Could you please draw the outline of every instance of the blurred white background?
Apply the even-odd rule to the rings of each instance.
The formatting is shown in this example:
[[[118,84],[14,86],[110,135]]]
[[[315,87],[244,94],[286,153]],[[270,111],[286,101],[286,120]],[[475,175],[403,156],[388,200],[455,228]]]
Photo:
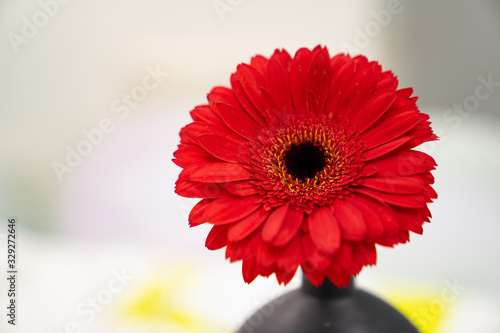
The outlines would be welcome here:
[[[12,327],[1,313],[0,332],[17,332],[231,332],[258,306],[299,284],[300,276],[287,288],[278,287],[275,279],[259,279],[249,287],[242,281],[239,264],[228,264],[222,251],[211,253],[203,247],[208,227],[187,228],[187,214],[195,201],[175,196],[173,189],[179,170],[171,161],[180,128],[190,121],[189,110],[204,101],[212,86],[227,84],[238,63],[248,62],[255,53],[270,56],[276,48],[285,48],[292,54],[300,47],[328,46],[331,55],[339,52],[362,53],[398,74],[402,87],[413,86],[422,110],[429,113],[440,142],[421,147],[437,159],[436,189],[440,197],[430,208],[435,218],[425,226],[424,236],[413,235],[409,244],[392,249],[379,249],[379,265],[362,271],[358,284],[395,302],[413,299],[432,315],[415,314],[414,319],[427,321],[427,332],[500,332],[500,270],[498,262],[500,163],[500,1],[309,1],[218,0],[160,1],[0,0],[0,219],[1,253],[5,253],[8,216],[16,216],[19,224],[18,326]],[[450,282],[466,286],[451,304],[432,309]],[[7,303],[6,255],[0,255],[0,302]],[[74,157],[74,150],[84,151],[86,156]],[[414,298],[422,289],[427,298]]]

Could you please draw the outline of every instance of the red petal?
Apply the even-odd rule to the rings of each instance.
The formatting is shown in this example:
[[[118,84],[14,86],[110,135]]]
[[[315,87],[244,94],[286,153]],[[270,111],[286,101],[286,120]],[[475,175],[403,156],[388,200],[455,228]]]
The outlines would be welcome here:
[[[422,173],[418,174],[418,177],[422,180],[425,185],[433,184],[434,182],[434,176],[429,172],[425,172],[427,173]]]
[[[213,202],[213,199],[204,199],[200,201],[191,209],[188,219],[190,227],[193,227],[207,222],[205,218],[204,217],[204,213],[206,209],[211,202]]]
[[[328,95],[329,81],[330,58],[326,49],[321,49],[314,54],[311,60],[307,81],[307,91],[312,94],[317,102],[319,109],[322,109]]]
[[[373,90],[374,80],[374,73],[371,66],[363,67],[358,67],[355,73],[347,82],[341,96],[337,108],[338,115],[342,115],[346,119],[351,119],[352,113],[357,112],[363,104],[367,102],[368,98]]]
[[[407,89],[402,89],[397,91],[398,96],[391,107],[391,110],[397,110],[404,111],[413,110],[417,110],[416,102],[416,98],[409,98],[412,92],[413,92],[411,88],[405,88]]]
[[[224,224],[236,222],[246,217],[262,206],[255,204],[257,196],[249,196],[247,197],[223,197],[216,199],[207,206],[204,213],[204,219],[213,224]]]
[[[228,194],[227,192],[221,184],[209,183],[200,183],[187,181],[181,178],[177,180],[176,185],[175,192],[179,195],[184,197],[193,198],[216,198]]]
[[[353,261],[351,267],[350,271],[352,276],[356,276],[361,270],[362,269],[362,265],[359,264],[355,261]]]
[[[376,175],[381,176],[405,176],[417,174],[433,170],[436,163],[430,156],[422,152],[416,151],[404,151],[369,162],[367,165],[374,167],[377,169]]]
[[[295,108],[298,109],[305,108],[307,105],[307,93],[306,84],[308,75],[308,71],[310,62],[312,56],[312,52],[306,48],[302,48],[297,51],[291,63],[290,76],[290,80],[293,103]]]
[[[232,224],[229,228],[228,235],[228,239],[233,242],[241,240],[248,236],[258,228],[266,219],[269,215],[269,212],[262,208],[260,208],[248,216],[239,221]]]
[[[202,162],[204,163],[211,162],[217,162],[218,160],[211,155],[206,152],[205,150],[198,146],[191,144],[185,144],[180,144],[178,150],[174,154],[175,159],[173,160],[175,164],[183,168],[187,166]]]
[[[318,287],[322,285],[326,276],[325,272],[323,271],[316,270],[316,269],[306,265],[302,265],[302,269],[304,274],[312,285]]]
[[[273,245],[278,246],[282,246],[288,243],[293,237],[293,236],[297,234],[302,224],[304,216],[303,212],[299,212],[294,210],[289,209],[282,225],[280,231],[274,239],[273,241]]]
[[[269,215],[263,227],[262,232],[262,236],[263,240],[267,242],[271,242],[276,236],[280,230],[289,209],[289,203],[273,209]]]
[[[397,79],[391,71],[387,71],[382,73],[381,74],[381,79],[376,83],[374,88],[375,90],[388,89],[394,90],[397,89],[398,84],[398,80]]]
[[[238,80],[242,86],[246,94],[254,106],[259,110],[260,102],[260,93],[261,87],[265,86],[264,78],[260,75],[256,69],[248,65],[244,64],[238,65],[236,73],[234,75],[234,79]]]
[[[404,231],[400,230],[399,235],[398,243],[405,243],[409,241],[409,233],[408,231]]]
[[[328,112],[335,113],[338,109],[338,103],[344,92],[343,91],[348,79],[352,76],[355,70],[355,66],[351,59],[348,59],[337,72],[332,71],[331,76],[328,97],[325,108]]]
[[[260,241],[252,250],[255,256],[255,259],[258,265],[262,266],[263,268],[266,267],[273,268],[271,267],[275,264],[276,260],[274,253],[274,247],[271,246],[267,243]],[[269,271],[268,274],[261,272],[261,275],[268,275],[272,274],[272,271]]]
[[[207,96],[208,101],[210,106],[215,113],[218,114],[218,110],[214,106],[219,103],[226,104],[230,105],[239,110],[244,111],[235,94],[233,90],[229,88],[225,87],[218,86],[213,88]]]
[[[237,96],[238,105],[241,105],[241,110],[258,124],[262,124],[265,122],[264,119],[266,115],[265,110],[261,108],[260,103],[259,105],[260,109],[258,110],[252,103],[248,97],[241,83],[232,76],[231,79],[232,90]]]
[[[264,78],[259,74],[255,68],[245,64],[239,64],[236,72],[231,77],[231,86],[239,101],[247,113],[258,123],[264,123],[264,114],[261,102],[261,88],[265,86]]]
[[[281,108],[280,111],[284,113],[291,111],[293,106],[292,102],[292,98],[290,88],[290,83],[286,69],[273,57],[269,60],[267,72],[267,88],[270,94]]]
[[[250,63],[252,67],[256,69],[260,75],[264,75],[266,72],[267,65],[268,61],[268,59],[260,55],[258,55],[252,58]]]
[[[213,226],[206,239],[205,246],[210,250],[217,250],[226,246],[228,241],[227,236],[228,225],[224,225],[220,226],[216,225],[214,226]]]
[[[350,284],[351,278],[351,273],[347,271],[338,271],[334,269],[331,269],[327,271],[327,276],[329,280],[339,288],[346,287]]]
[[[197,182],[216,183],[228,182],[242,180],[250,179],[252,178],[251,174],[243,165],[230,163],[220,162],[213,163],[208,163],[197,166],[187,174],[185,174],[186,179]],[[183,170],[186,171],[187,169]]]
[[[304,254],[302,250],[301,238],[297,233],[295,236],[286,246],[276,249],[276,257],[278,258],[277,265],[281,268],[287,271],[295,272],[298,266],[303,262],[304,258]]]
[[[222,121],[216,113],[207,105],[201,105],[196,107],[190,112],[191,116],[194,121],[199,121],[206,122],[214,124],[220,124]]]
[[[246,159],[248,155],[248,150],[247,145],[244,141],[236,142],[231,140],[227,138],[216,135],[210,134],[206,134],[199,137],[198,142],[204,149],[215,157],[221,160],[228,162],[238,163]]]
[[[356,200],[368,208],[366,212],[371,212],[378,216],[379,220],[383,227],[384,231],[384,237],[391,239],[397,237],[398,233],[399,227],[398,221],[392,209],[384,203],[374,199],[370,197],[358,196],[357,195]],[[362,212],[365,212],[363,209]]]
[[[306,266],[312,267],[318,270],[325,270],[330,264],[332,259],[331,255],[319,249],[312,239],[310,234],[302,234],[301,241],[302,247],[306,262]]]
[[[293,278],[296,272],[298,267],[295,270],[289,271],[278,269],[275,273],[277,280],[279,284],[287,285]]]
[[[261,265],[257,259],[256,261],[259,273],[259,275],[263,276],[264,277],[268,277],[272,274],[277,270],[277,268],[275,264],[271,264],[270,266]]]
[[[422,214],[422,210],[418,209],[410,209],[395,207],[394,212],[400,223],[401,229],[410,231],[414,232],[418,234],[422,234],[423,230],[422,226],[424,222],[425,214],[426,213]]]
[[[333,253],[339,248],[341,241],[341,234],[337,220],[328,206],[325,206],[315,211],[312,215],[309,216],[309,230],[312,239],[320,249],[328,253]]]
[[[384,192],[401,194],[405,194],[420,193],[424,191],[424,184],[422,180],[417,176],[414,177],[409,176],[405,177],[372,177],[363,179],[361,185],[375,190]]]
[[[243,141],[243,139],[234,132],[230,130],[221,122],[221,124],[214,124],[203,122],[194,122],[183,128],[181,132],[184,132],[185,136],[188,136],[190,140],[194,143],[198,143],[198,139],[201,135],[206,134],[215,134],[220,136],[227,137],[232,140],[236,142]]]
[[[413,88],[409,87],[408,87],[406,88],[405,88],[398,90],[398,94],[399,96],[409,98],[413,93]]]
[[[264,110],[265,110],[267,119],[268,125],[270,125],[270,122],[274,122],[280,118],[280,114],[290,111],[283,111],[283,106],[276,102],[275,98],[280,96],[277,96],[274,95],[268,91],[266,89],[262,88],[262,102]]]
[[[367,188],[357,188],[356,191],[364,194],[383,202],[394,205],[402,207],[411,208],[421,208],[426,206],[425,200],[422,195],[407,195],[393,194],[375,191]]]
[[[366,241],[377,241],[383,236],[384,232],[384,227],[381,221],[379,215],[375,211],[371,209],[365,204],[357,197],[355,200],[351,200],[350,202],[361,214],[365,222],[367,229]],[[397,223],[394,229],[394,233],[398,232],[397,231]]]
[[[259,274],[258,270],[257,265],[253,259],[246,259],[248,260],[243,260],[242,269],[242,274],[245,282],[249,284],[250,283],[255,280],[255,279]]]
[[[241,196],[247,196],[251,195],[256,194],[258,193],[258,189],[248,181],[239,181],[237,182],[230,182],[225,184],[225,187],[227,191],[234,195]]]
[[[342,200],[338,199],[334,201],[334,214],[336,217],[342,231],[342,237],[348,240],[356,241],[360,241],[364,239],[366,235],[367,229],[366,225],[360,212],[352,205],[346,200]]]
[[[356,262],[362,266],[369,265],[376,265],[377,257],[375,245],[376,244],[363,242],[359,242],[354,244],[353,253],[353,258]]]
[[[245,260],[249,258],[255,258],[255,250],[260,243],[262,243],[261,237],[258,231],[238,242],[228,242],[226,249],[226,258],[230,259],[230,262],[234,262],[238,260]]]
[[[283,49],[279,49],[274,52],[274,53],[270,60],[274,60],[278,62],[285,71],[287,72],[289,71],[291,66],[292,58],[288,52]]]
[[[436,199],[438,196],[436,192],[431,186],[427,185],[425,188],[426,202],[431,202],[433,201],[429,199]]]
[[[400,147],[404,144],[409,141],[410,137],[406,136],[401,136],[401,137],[382,145],[375,148],[373,148],[365,152],[364,160],[367,161],[380,157],[389,153],[395,150]]]
[[[332,261],[332,265],[330,266],[340,266],[341,269],[348,271],[350,271],[352,264],[352,258],[353,252],[352,243],[344,240],[341,246],[338,251],[334,254]]]
[[[320,107],[318,100],[316,98],[312,92],[308,92],[308,109],[311,113],[315,114],[319,114],[321,110]]]
[[[387,110],[396,98],[396,91],[387,89],[385,90],[381,90],[373,94],[368,100],[361,108],[360,110],[356,112],[351,119],[351,123],[356,124],[357,128],[357,133],[360,134],[362,133],[378,120]]]
[[[428,124],[418,124],[410,131],[409,131],[407,135],[410,136],[410,140],[406,144],[401,147],[406,150],[411,149],[425,142],[437,140],[438,138],[432,131]]]
[[[352,61],[350,56],[342,53],[341,53],[332,57],[330,61],[330,71],[332,75],[337,75],[337,73],[344,64]]]
[[[364,67],[368,65],[369,63],[368,59],[363,55],[357,55],[352,59],[358,67]],[[372,63],[373,65],[373,62]]]
[[[406,133],[418,123],[420,116],[419,114],[412,111],[408,111],[397,114],[387,114],[374,124],[368,131],[364,132],[361,136],[367,144],[367,149],[375,147],[395,139]]]
[[[218,103],[216,107],[225,123],[230,128],[236,133],[249,140],[251,140],[260,129],[257,123],[245,113],[229,105]]]

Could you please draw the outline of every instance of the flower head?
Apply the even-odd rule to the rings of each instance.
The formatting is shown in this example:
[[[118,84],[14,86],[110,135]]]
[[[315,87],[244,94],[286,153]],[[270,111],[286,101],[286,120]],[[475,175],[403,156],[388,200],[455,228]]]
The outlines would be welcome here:
[[[176,184],[176,192],[182,196],[203,199],[190,211],[189,222],[192,227],[206,222],[213,225],[205,244],[211,251],[226,247],[226,257],[232,262],[242,260],[244,280],[249,283],[259,275],[268,276],[275,273],[279,283],[289,283],[299,266],[313,284],[320,285],[326,277],[338,286],[348,285],[351,275],[357,275],[363,266],[376,264],[376,244],[391,246],[409,241],[409,231],[422,234],[422,225],[431,216],[426,204],[438,197],[430,185],[435,181],[430,172],[437,165],[427,154],[411,149],[423,143],[437,138],[430,129],[429,117],[418,110],[411,88],[397,90],[398,81],[391,71],[383,71],[377,62],[370,62],[363,56],[351,57],[342,53],[330,58],[327,49],[319,46],[312,50],[304,48],[298,50],[293,58],[284,50],[276,50],[269,59],[261,56],[254,57],[249,64],[240,64],[231,78],[231,88],[215,87],[208,95],[208,104],[195,107],[191,114],[193,121],[181,130],[181,141],[173,161],[183,169]]]

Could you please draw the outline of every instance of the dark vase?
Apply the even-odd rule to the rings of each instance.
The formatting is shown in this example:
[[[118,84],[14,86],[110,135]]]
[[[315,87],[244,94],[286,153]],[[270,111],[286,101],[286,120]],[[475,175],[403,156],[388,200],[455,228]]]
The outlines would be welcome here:
[[[301,288],[287,293],[268,303],[251,316],[236,333],[420,333],[406,317],[384,301],[370,294],[355,287],[353,278],[347,288],[338,288],[328,280],[320,287],[313,286],[304,276]]]

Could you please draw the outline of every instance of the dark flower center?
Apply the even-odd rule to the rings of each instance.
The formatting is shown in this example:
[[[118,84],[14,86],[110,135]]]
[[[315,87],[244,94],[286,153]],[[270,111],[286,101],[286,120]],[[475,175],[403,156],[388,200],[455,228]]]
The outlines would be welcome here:
[[[303,181],[309,178],[311,179],[315,177],[317,173],[322,171],[326,165],[326,157],[322,148],[315,145],[311,142],[305,142],[300,144],[294,145],[287,151],[283,159],[287,170],[287,173],[300,180]]]

